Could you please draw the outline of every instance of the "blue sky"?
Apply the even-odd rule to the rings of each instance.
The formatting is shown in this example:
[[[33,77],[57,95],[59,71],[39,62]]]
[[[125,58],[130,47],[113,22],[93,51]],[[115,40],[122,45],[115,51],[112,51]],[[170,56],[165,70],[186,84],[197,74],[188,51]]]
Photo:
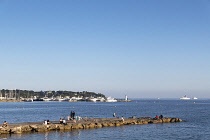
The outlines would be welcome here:
[[[191,97],[195,96],[199,98],[210,98],[210,23],[210,0],[178,0],[174,1],[162,0],[71,0],[0,0],[0,48],[1,52],[0,59],[1,64],[0,81],[0,88],[11,89],[54,90],[92,91],[114,97],[124,97],[125,94],[132,98],[178,98],[186,94]]]

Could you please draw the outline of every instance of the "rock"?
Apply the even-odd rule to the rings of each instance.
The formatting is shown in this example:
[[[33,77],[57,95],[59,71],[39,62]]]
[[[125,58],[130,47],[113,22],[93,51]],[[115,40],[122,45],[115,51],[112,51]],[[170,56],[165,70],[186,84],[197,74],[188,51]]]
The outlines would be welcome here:
[[[32,127],[31,129],[30,125],[23,125],[25,126],[21,126],[21,128],[20,128],[22,132],[25,132],[32,131]]]
[[[164,123],[168,123],[172,120],[169,118],[163,118],[162,121]]]
[[[83,125],[84,129],[89,129],[89,125],[85,124]]]
[[[95,128],[102,128],[103,127],[101,123],[96,123]]]
[[[11,133],[11,128],[7,126],[8,127],[1,127],[0,130],[0,134],[7,134]]]
[[[41,132],[48,131],[48,127],[50,126],[44,125],[38,125],[36,130],[37,132]]]
[[[87,126],[89,126],[89,128],[95,128],[95,124],[93,123],[91,123]]]
[[[148,121],[142,121],[142,124],[148,124]]]
[[[142,117],[140,118],[127,118],[123,120],[116,118],[109,118],[93,119],[81,120],[75,123],[71,122],[70,121],[67,125],[59,124],[53,124],[53,121],[52,123],[48,125],[44,125],[40,123],[34,124],[36,123],[32,123],[35,125],[24,125],[27,123],[20,124],[18,127],[16,123],[16,125],[12,126],[12,124],[8,127],[0,127],[0,134],[18,133],[27,132],[34,132],[32,131],[39,132],[55,130],[70,130],[95,128],[99,128],[111,126],[117,126],[135,124],[139,124],[158,123],[166,123],[181,122],[182,120],[178,118],[168,118],[158,119],[156,120],[150,117]]]
[[[0,130],[0,134],[8,134],[12,132],[9,131],[4,131]]]
[[[54,124],[50,124],[48,128],[48,130],[57,130],[58,129],[56,125]]]
[[[138,120],[137,120],[136,124],[143,124],[142,121]]]
[[[11,133],[22,133],[23,132],[21,128],[22,127],[16,127],[11,129]]]
[[[175,118],[175,122],[181,122],[182,120],[178,118]]]
[[[108,124],[108,126],[114,126],[116,125],[111,122],[110,122],[106,124]]]
[[[103,128],[104,127],[108,127],[109,125],[106,123],[102,123]]]
[[[76,124],[74,124],[74,126],[73,124],[71,128],[74,129],[79,129],[79,126]]]
[[[172,123],[176,122],[176,118],[171,118],[170,122]]]

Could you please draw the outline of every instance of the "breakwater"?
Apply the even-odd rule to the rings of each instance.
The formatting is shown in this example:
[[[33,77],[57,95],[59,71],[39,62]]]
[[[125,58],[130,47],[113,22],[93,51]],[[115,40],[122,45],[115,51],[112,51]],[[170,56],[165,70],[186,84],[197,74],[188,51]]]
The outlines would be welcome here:
[[[98,128],[114,126],[129,125],[140,125],[144,124],[161,123],[169,123],[182,122],[182,120],[178,118],[168,118],[156,119],[149,117],[143,117],[139,118],[135,117],[131,117],[132,118],[104,118],[86,119],[82,119],[78,121],[67,121],[67,124],[60,124],[60,122],[58,121],[54,121],[49,123],[51,124],[43,124],[43,122],[34,122],[18,123],[8,124],[8,126],[6,127],[0,127],[0,134],[10,134],[15,133],[34,132],[40,132],[58,130],[70,130],[85,129]]]

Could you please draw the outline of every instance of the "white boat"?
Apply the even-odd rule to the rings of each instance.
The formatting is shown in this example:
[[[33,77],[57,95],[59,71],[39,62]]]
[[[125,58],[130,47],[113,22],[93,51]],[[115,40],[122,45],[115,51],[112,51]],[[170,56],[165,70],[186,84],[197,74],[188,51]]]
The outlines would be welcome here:
[[[189,99],[186,95],[180,98],[182,100],[189,100],[190,98]]]
[[[199,99],[197,97],[193,97],[192,99]]]
[[[105,100],[105,98],[103,97],[97,97],[98,101],[100,102],[104,102]]]
[[[88,101],[97,102],[104,102],[106,100],[102,97],[96,97],[98,98],[91,97],[91,99],[90,97]]]
[[[58,100],[59,102],[68,101],[71,99],[67,98],[59,98]]]
[[[51,99],[52,98],[45,97],[44,96],[43,101],[50,101]]]
[[[95,102],[99,99],[96,98],[90,98],[89,101]]]
[[[106,100],[106,102],[116,102],[118,101],[114,98],[108,97]]]
[[[32,97],[31,99],[27,99],[23,101],[25,102],[33,102],[33,101]]]
[[[71,97],[70,100],[73,101],[78,101],[84,99],[81,97]]]

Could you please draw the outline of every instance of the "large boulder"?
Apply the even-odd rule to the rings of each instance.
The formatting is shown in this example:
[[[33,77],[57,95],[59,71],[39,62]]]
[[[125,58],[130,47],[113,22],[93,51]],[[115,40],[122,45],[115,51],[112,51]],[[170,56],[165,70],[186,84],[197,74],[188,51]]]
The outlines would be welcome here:
[[[21,131],[23,132],[27,132],[32,131],[32,127],[31,129],[30,125],[23,125],[25,126],[21,126]]]
[[[164,123],[170,123],[171,119],[172,118],[163,118],[162,121]]]
[[[170,122],[172,123],[176,122],[176,118],[171,118]]]
[[[94,123],[96,124],[95,127],[96,128],[102,128],[103,127],[101,123]]]
[[[144,120],[143,122],[142,120],[142,124],[148,124],[148,121]]]
[[[41,132],[48,131],[48,125],[37,125],[36,129],[34,129],[38,132]]]
[[[108,127],[109,126],[108,123],[104,122],[105,123],[102,123],[103,128],[104,127]]]
[[[50,124],[48,128],[48,130],[57,130],[58,129],[57,125],[53,124]]]
[[[0,130],[0,134],[7,134],[11,133],[11,128],[7,126],[8,127],[1,127]]]
[[[95,128],[95,124],[94,123],[90,123],[89,125],[88,123],[89,128]]]

